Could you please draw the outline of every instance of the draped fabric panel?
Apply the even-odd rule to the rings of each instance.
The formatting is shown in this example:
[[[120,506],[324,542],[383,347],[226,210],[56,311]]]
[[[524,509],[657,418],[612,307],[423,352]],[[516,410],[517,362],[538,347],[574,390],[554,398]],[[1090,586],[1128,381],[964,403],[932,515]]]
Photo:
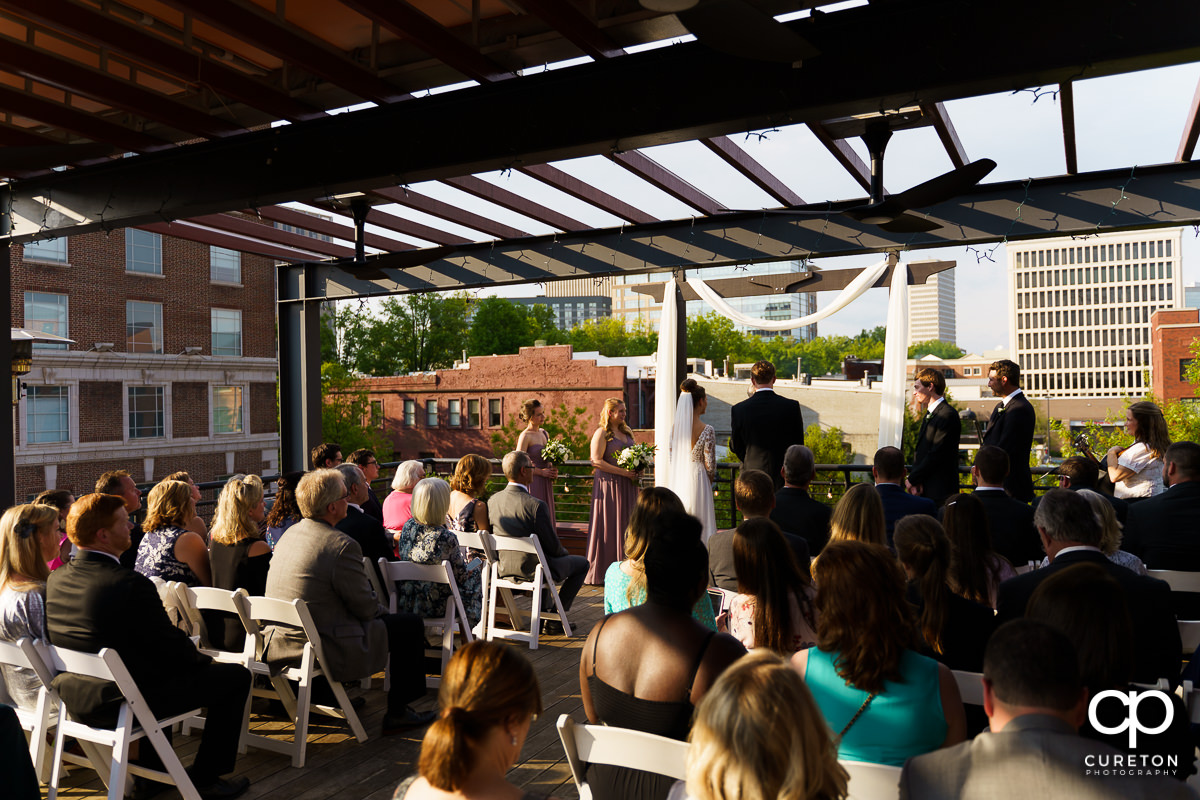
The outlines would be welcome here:
[[[672,434],[672,424],[676,408],[675,404],[678,387],[674,385],[675,366],[678,362],[678,319],[675,299],[677,288],[677,280],[673,277],[667,282],[664,292],[660,318],[658,348],[656,360],[655,399],[655,486],[668,486],[670,479],[670,454]]]

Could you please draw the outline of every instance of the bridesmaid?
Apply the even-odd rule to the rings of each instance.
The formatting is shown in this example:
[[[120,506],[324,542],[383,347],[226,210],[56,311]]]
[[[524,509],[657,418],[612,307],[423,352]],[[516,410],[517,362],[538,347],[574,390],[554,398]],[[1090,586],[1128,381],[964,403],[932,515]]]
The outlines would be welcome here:
[[[587,552],[589,571],[585,580],[589,584],[603,584],[606,571],[612,563],[623,560],[622,540],[637,497],[637,483],[641,474],[616,466],[615,456],[618,451],[634,444],[633,433],[626,423],[626,405],[620,398],[610,398],[605,401],[601,416],[601,425],[592,437],[590,449],[590,459],[595,469]]]
[[[530,494],[546,503],[551,521],[556,522],[556,509],[553,495],[554,481],[558,474],[557,469],[543,460],[541,456],[542,449],[549,440],[549,434],[541,426],[545,419],[545,412],[540,401],[536,399],[530,399],[523,402],[520,417],[527,425],[518,438],[516,449],[528,453],[534,464],[533,479],[529,488]]]

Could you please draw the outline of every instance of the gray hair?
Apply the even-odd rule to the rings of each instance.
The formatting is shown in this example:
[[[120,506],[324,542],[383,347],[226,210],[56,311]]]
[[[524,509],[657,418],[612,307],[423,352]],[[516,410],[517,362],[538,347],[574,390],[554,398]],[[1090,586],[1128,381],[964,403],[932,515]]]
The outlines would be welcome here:
[[[303,516],[308,519],[318,519],[324,516],[329,506],[343,498],[346,488],[342,473],[336,469],[328,468],[308,472],[301,479],[295,491],[297,504]]]
[[[359,466],[353,463],[346,462],[335,468],[342,474],[347,489],[351,490],[355,487],[366,483],[365,476]]]
[[[400,464],[392,481],[391,488],[396,491],[410,492],[417,483],[425,477],[425,467],[421,461],[409,460]]]
[[[1043,496],[1035,511],[1034,518],[1035,526],[1044,532],[1050,540],[1058,542],[1076,542],[1083,545],[1099,547],[1101,543],[1101,531],[1088,500],[1074,491],[1056,488],[1049,491]]]
[[[793,444],[786,451],[783,464],[785,481],[790,484],[797,485],[805,485],[812,480],[815,470],[815,458],[811,449],[801,444]]]
[[[412,492],[412,499],[411,510],[414,519],[423,524],[431,526],[444,526],[450,503],[450,488],[447,482],[439,478],[424,478],[417,483]]]
[[[508,480],[514,481],[518,478],[521,471],[528,466],[532,466],[532,460],[528,454],[522,451],[511,451],[504,456],[502,462],[502,469],[504,474]]]

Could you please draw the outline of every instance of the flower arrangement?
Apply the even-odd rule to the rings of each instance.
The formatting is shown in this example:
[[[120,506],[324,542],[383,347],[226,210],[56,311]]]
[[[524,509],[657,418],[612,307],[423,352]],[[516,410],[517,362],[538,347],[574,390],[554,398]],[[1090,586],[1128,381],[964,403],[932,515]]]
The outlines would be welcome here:
[[[574,457],[567,445],[562,436],[557,437],[548,441],[541,451],[541,458],[549,464],[556,467],[573,458]]]
[[[618,466],[628,470],[637,472],[644,471],[653,465],[653,459],[656,446],[651,444],[641,443],[624,448],[616,453],[615,459]]]

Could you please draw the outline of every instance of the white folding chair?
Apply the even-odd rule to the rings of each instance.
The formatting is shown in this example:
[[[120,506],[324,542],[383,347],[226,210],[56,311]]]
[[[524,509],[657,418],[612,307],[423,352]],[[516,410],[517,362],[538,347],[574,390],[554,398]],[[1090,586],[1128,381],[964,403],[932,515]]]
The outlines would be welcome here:
[[[490,565],[498,561],[495,544],[495,536],[486,531],[478,531],[466,532],[456,531],[455,534],[461,546],[484,552],[486,561],[483,567],[483,598],[484,608],[480,623],[476,630],[476,634],[479,638],[491,640],[488,631],[489,620],[495,617],[488,611],[491,606],[489,589],[491,574]],[[498,597],[504,604],[505,610],[509,617],[511,628],[523,628],[523,616],[518,608],[510,590],[504,587],[498,593]]]
[[[156,577],[150,577],[151,581],[155,586],[165,609],[173,624],[195,639],[200,634],[195,625],[196,620],[190,617],[185,606],[181,603],[178,591],[179,582],[173,581],[166,581]]]
[[[503,552],[510,552],[536,555],[538,560],[533,578],[529,580],[501,577],[499,558],[491,563],[490,596],[488,604],[488,639],[502,638],[528,642],[531,649],[537,649],[542,615],[562,622],[565,636],[571,637],[572,630],[562,605],[548,564],[536,535],[525,537],[493,536],[492,540],[498,555]],[[531,623],[529,632],[517,629],[497,628],[495,622],[497,592],[502,589],[532,593],[531,610]],[[549,591],[554,603],[555,611],[541,611],[542,591]]]
[[[848,785],[848,800],[888,800],[899,797],[899,779],[901,772],[901,767],[864,762],[850,761],[839,759],[839,763],[847,772],[850,779]]]
[[[590,800],[592,794],[586,779],[587,764],[610,765],[649,772],[681,780],[686,779],[687,742],[634,730],[607,726],[576,723],[568,714],[562,714],[557,720],[557,728],[572,775],[578,789],[580,800]]]
[[[263,628],[270,626],[284,626],[303,632],[306,639],[299,664],[278,669],[272,675],[272,667],[261,660],[261,655],[256,655],[247,666],[253,673],[267,676],[296,727],[291,742],[247,733],[242,741],[251,746],[291,755],[293,767],[304,767],[310,713],[314,711],[329,716],[345,720],[359,742],[365,742],[368,737],[340,682],[331,678],[324,670],[325,659],[319,634],[304,601],[299,598],[289,602],[271,598],[250,596],[238,600],[244,604],[245,614],[254,629],[255,653],[262,654]],[[324,675],[338,703],[338,708],[313,704],[311,694],[313,679]],[[300,693],[293,693],[287,680],[297,680]]]
[[[190,587],[180,582],[176,589],[180,599],[186,605],[188,616],[194,618],[194,623],[201,632],[201,640],[198,649],[218,662],[239,664],[247,667],[253,659],[255,643],[253,635],[249,631],[253,626],[245,616],[245,603],[239,600],[248,596],[244,589],[229,590],[206,587]],[[207,626],[203,619],[202,611],[217,611],[237,616],[243,630],[247,631],[241,650],[227,650],[217,649],[209,638]],[[192,728],[204,728],[205,717],[200,716],[183,722],[182,728],[183,735],[190,735]],[[252,697],[248,695],[243,727],[243,739],[248,728]],[[244,753],[246,749],[244,741],[239,745],[239,752]]]
[[[376,596],[381,604],[386,604],[386,598],[390,595],[380,584],[379,577],[371,561],[368,557],[364,556],[362,560],[363,569],[372,588]],[[372,676],[367,675],[360,679],[359,684],[360,688],[364,690],[370,689],[372,685]],[[390,689],[390,678],[385,670],[385,690]]]
[[[1200,593],[1200,572],[1152,569],[1147,569],[1147,575],[1167,582],[1172,592],[1179,592]]]
[[[971,672],[967,671],[953,670],[952,672],[958,687],[961,698],[964,705],[983,706],[983,700],[982,673]]]
[[[1015,574],[1020,575],[1036,570],[1038,567],[1038,562],[1031,560],[1023,565],[1014,567]]]
[[[428,628],[440,628],[442,635],[442,645],[439,652],[441,659],[441,672],[443,676],[455,648],[455,632],[461,632],[467,642],[473,641],[473,637],[470,626],[450,562],[445,560],[436,565],[427,565],[404,561],[390,561],[380,557],[379,562],[380,569],[389,587],[388,606],[390,613],[396,613],[398,599],[395,584],[401,581],[422,581],[447,585],[451,593],[445,604],[445,612],[441,617],[424,617],[424,625]],[[428,675],[426,679],[427,687],[440,686],[441,676]]]
[[[108,800],[120,800],[124,797],[130,776],[134,775],[174,785],[185,800],[201,800],[199,795],[163,731],[175,724],[198,713],[198,708],[158,720],[142,696],[115,649],[104,648],[97,654],[78,652],[59,647],[45,646],[38,649],[50,671],[69,673],[114,682],[124,699],[119,709],[116,726],[111,729],[95,727],[72,719],[69,708],[60,700],[55,739],[54,758],[49,790],[49,800],[56,800],[66,737],[73,737],[81,743],[88,742],[111,748],[111,765],[107,768]],[[144,738],[148,740],[160,757],[167,772],[153,770],[129,762],[130,743]],[[101,777],[105,777],[105,765],[92,761]]]

